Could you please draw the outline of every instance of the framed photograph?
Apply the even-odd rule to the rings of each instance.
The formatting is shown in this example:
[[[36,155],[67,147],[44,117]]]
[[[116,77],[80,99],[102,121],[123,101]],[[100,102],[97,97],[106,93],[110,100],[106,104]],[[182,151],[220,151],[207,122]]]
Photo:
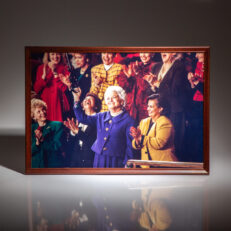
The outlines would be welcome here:
[[[25,47],[26,66],[26,174],[209,174],[209,47]]]

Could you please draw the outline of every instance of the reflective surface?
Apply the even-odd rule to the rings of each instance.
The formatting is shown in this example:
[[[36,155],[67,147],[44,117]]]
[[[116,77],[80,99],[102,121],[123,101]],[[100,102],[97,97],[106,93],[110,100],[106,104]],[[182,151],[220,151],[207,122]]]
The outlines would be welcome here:
[[[25,176],[12,171],[1,166],[2,184],[4,186],[1,191],[1,204],[4,204],[1,214],[5,218],[1,224],[2,230],[15,229],[20,227],[20,230],[102,230],[205,230],[207,219],[208,206],[206,193],[203,179],[193,179],[185,181],[182,177],[171,182],[166,177],[144,176],[38,176]],[[14,218],[14,222],[10,221]]]
[[[228,230],[230,202],[230,182],[228,175],[224,175],[224,170],[217,173],[213,171],[211,176],[183,175],[179,176],[169,175],[136,176],[118,175],[89,175],[24,175],[24,137],[14,137],[1,137],[0,141],[1,151],[4,155],[0,156],[0,222],[0,230],[34,230],[38,231],[61,230],[150,230]],[[211,163],[213,169],[219,163]]]
[[[104,177],[105,180],[101,181],[96,177],[92,177],[92,181],[83,177],[83,179],[75,183],[74,178],[67,182],[59,183],[56,179],[49,178],[39,185],[34,181],[29,180],[29,193],[28,197],[31,197],[29,203],[29,211],[31,218],[31,226],[36,227],[45,227],[52,228],[56,226],[65,230],[141,230],[145,229],[149,231],[152,227],[155,230],[202,230],[204,221],[203,218],[206,214],[202,212],[206,209],[204,202],[204,193],[200,183],[193,183],[186,189],[182,184],[156,183],[152,185],[146,182],[130,182],[126,180],[119,182],[119,178]],[[83,180],[87,180],[88,184]]]

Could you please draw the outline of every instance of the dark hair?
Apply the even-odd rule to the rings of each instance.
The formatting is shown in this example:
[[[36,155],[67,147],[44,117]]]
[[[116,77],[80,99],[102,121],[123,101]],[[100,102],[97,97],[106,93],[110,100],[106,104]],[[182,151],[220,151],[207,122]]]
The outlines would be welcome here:
[[[102,105],[101,101],[96,94],[90,92],[86,94],[86,97],[89,96],[93,97],[95,101],[95,108],[94,109],[96,113],[100,112],[101,108],[101,103]]]
[[[101,55],[102,57],[102,53],[111,53],[113,55],[113,59],[116,55],[116,53],[112,52],[102,52]]]
[[[160,114],[163,115],[168,116],[170,112],[170,106],[168,100],[166,98],[159,94],[154,94],[150,95],[147,99],[147,104],[149,100],[155,100],[155,99],[157,100],[157,104],[158,108],[163,108],[163,109]]]

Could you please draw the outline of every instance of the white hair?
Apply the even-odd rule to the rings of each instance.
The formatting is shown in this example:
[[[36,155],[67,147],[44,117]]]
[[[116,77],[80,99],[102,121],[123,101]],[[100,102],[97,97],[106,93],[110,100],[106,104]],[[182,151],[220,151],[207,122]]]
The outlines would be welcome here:
[[[104,96],[104,98],[105,102],[108,95],[109,94],[112,92],[116,92],[121,100],[123,100],[123,107],[125,107],[126,103],[126,95],[125,91],[122,87],[118,86],[109,86],[106,90]]]

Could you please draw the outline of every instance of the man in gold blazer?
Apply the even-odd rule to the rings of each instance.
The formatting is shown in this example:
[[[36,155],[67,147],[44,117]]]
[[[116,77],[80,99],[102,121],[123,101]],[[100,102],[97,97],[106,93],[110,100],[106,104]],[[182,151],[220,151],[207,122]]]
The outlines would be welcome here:
[[[147,109],[149,117],[141,121],[138,128],[131,127],[131,134],[134,138],[132,144],[134,149],[141,149],[141,159],[144,160],[167,161],[176,161],[174,146],[174,130],[173,125],[169,119],[165,115],[167,111],[168,107],[168,103],[165,99],[160,97],[157,93],[148,97],[148,105]],[[144,165],[140,167],[145,167]]]

